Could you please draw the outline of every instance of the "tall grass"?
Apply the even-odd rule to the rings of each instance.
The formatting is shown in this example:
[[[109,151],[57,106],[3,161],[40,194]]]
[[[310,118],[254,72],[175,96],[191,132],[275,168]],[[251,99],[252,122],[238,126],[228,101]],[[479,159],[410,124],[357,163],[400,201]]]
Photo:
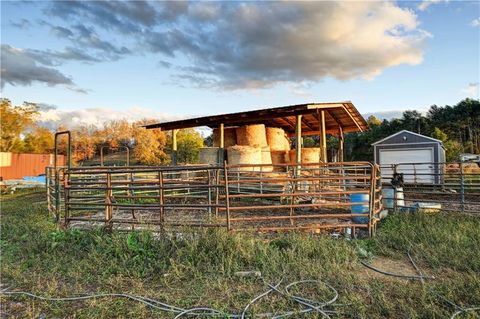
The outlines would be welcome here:
[[[240,278],[234,275],[236,271],[259,270],[268,282],[275,283],[282,279],[286,282],[304,279],[320,279],[333,285],[340,293],[340,302],[346,304],[340,317],[359,318],[431,318],[448,316],[454,309],[443,304],[431,291],[434,290],[462,305],[480,304],[480,285],[478,247],[479,220],[474,218],[443,215],[390,216],[383,224],[377,236],[373,239],[358,241],[335,240],[326,236],[316,236],[305,234],[280,234],[270,237],[229,233],[220,229],[201,230],[195,233],[185,230],[166,236],[155,236],[148,231],[124,233],[102,231],[58,230],[46,210],[42,193],[23,193],[2,198],[1,246],[2,250],[2,283],[17,289],[30,290],[42,295],[63,296],[87,292],[126,292],[143,295],[185,307],[206,305],[225,310],[238,311],[252,298],[267,289],[261,281],[252,277]],[[15,298],[22,305],[1,297],[8,315],[22,317],[45,315],[49,317],[111,318],[123,317],[170,318],[168,314],[149,310],[143,305],[120,299],[96,300],[72,304],[43,302],[21,298]],[[417,283],[370,275],[358,262],[360,250],[385,258],[404,259],[408,248],[412,251],[422,268],[440,279],[424,287]],[[287,300],[276,297],[252,307],[254,312],[275,311],[293,307]],[[329,296],[326,291],[315,297],[326,300]],[[313,293],[307,289],[303,293]]]

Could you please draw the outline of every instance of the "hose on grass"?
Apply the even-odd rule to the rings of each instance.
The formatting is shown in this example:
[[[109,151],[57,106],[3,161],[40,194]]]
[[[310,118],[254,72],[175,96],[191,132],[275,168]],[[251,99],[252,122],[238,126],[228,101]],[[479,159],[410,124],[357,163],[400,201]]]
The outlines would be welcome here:
[[[244,308],[241,315],[241,319],[245,319],[246,314],[249,307],[253,305],[255,302],[271,293],[271,292],[275,291],[271,288],[266,291],[252,299]],[[281,280],[276,286],[275,284],[276,289],[281,283]]]
[[[381,270],[366,263],[362,261],[360,261],[361,264],[366,267],[374,271],[382,274],[385,275],[401,278],[416,280],[431,279],[435,279],[435,277],[434,276],[416,275],[408,275],[393,273]]]
[[[474,307],[464,308],[458,305],[432,289],[430,289],[431,292],[444,301],[455,308],[460,309],[451,315],[450,319],[453,319],[459,315],[463,313],[471,312],[480,310],[480,307]],[[409,256],[410,261],[417,272],[420,276],[424,276],[422,272],[413,259],[410,254],[410,249],[407,253],[408,258]],[[423,278],[422,280],[422,286],[424,283]]]
[[[8,291],[8,288],[0,291],[0,295],[13,296],[24,296],[45,301],[63,302],[74,301],[81,301],[90,299],[111,298],[124,298],[139,302],[153,309],[165,312],[169,312],[175,315],[174,319],[180,318],[184,316],[195,316],[200,317],[202,316],[245,319],[248,309],[257,301],[271,293],[275,292],[281,296],[289,300],[306,307],[300,310],[287,310],[282,314],[263,313],[256,315],[259,317],[269,317],[277,319],[283,318],[294,315],[315,311],[325,318],[330,318],[329,314],[336,314],[337,312],[333,310],[322,309],[327,306],[335,306],[333,303],[337,300],[339,295],[337,290],[330,285],[319,280],[306,280],[293,282],[284,287],[284,292],[278,288],[282,281],[274,285],[269,284],[262,278],[264,282],[269,288],[268,290],[254,298],[244,307],[241,314],[224,312],[219,310],[207,307],[195,307],[187,309],[182,308],[143,296],[121,293],[105,293],[66,297],[46,297],[23,291]],[[328,301],[324,302],[313,300],[290,294],[288,289],[294,286],[308,283],[323,284],[329,288],[334,293],[334,297]]]
[[[456,312],[452,315],[450,319],[453,319],[459,315],[463,313],[465,313],[475,311],[480,311],[480,307],[472,307],[470,308],[463,308],[463,309]]]

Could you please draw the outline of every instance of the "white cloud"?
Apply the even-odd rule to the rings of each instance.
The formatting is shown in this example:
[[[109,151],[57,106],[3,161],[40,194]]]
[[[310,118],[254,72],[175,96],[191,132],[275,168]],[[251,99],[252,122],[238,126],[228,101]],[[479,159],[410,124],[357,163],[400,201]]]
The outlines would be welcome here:
[[[157,2],[152,6],[139,2],[98,2],[91,1],[78,3],[52,2],[51,14],[63,19],[66,24],[77,23],[90,24],[111,34],[113,29],[122,35],[122,46],[126,46],[134,40],[135,48],[129,48],[130,52],[155,54],[170,58],[173,62],[171,69],[176,80],[194,83],[201,87],[219,87],[224,89],[255,88],[269,87],[277,84],[319,81],[327,77],[345,80],[357,78],[372,79],[382,73],[384,69],[402,64],[417,65],[423,61],[423,48],[429,33],[419,28],[419,22],[415,12],[388,1],[376,1],[260,2]],[[178,65],[177,60],[187,64]]]
[[[471,26],[476,27],[480,26],[480,16],[479,18],[472,20],[470,23]]]
[[[420,11],[424,11],[429,7],[432,5],[444,2],[448,2],[448,0],[425,0],[421,2],[417,7]]]
[[[69,129],[76,128],[82,126],[88,126],[92,125],[98,127],[102,127],[105,122],[117,120],[127,120],[130,122],[146,119],[154,119],[160,122],[181,119],[181,117],[165,113],[142,107],[132,107],[125,110],[117,110],[110,108],[96,108],[74,109],[67,110],[54,108],[50,107],[40,111],[39,119],[40,125],[53,129],[63,126]]]
[[[461,90],[461,92],[465,94],[469,97],[478,98],[479,96],[479,83],[477,82],[475,83],[469,83],[466,87]]]

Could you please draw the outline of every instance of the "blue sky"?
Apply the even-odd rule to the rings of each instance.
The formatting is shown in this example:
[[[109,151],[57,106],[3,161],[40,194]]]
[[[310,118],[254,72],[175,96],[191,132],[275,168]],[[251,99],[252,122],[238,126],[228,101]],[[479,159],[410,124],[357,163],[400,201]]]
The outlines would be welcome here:
[[[410,109],[425,110],[431,105],[453,104],[466,97],[479,98],[478,85],[480,78],[480,4],[476,1],[435,1],[427,2],[393,2],[239,3],[221,3],[125,2],[111,3],[87,2],[1,2],[2,95],[17,104],[27,100],[57,107],[44,112],[46,120],[71,123],[72,117],[78,123],[98,124],[105,120],[126,117],[130,119],[155,118],[161,120],[311,102],[352,101],[362,113],[387,113]]]

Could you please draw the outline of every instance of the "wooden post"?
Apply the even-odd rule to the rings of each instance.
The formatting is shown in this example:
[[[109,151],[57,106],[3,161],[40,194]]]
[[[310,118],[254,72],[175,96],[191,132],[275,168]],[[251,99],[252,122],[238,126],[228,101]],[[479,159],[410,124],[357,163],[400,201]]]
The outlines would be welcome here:
[[[301,125],[302,115],[296,115],[296,131],[295,129],[296,137],[296,164],[300,164],[301,163],[301,159],[302,141],[302,129]]]
[[[218,159],[218,163],[220,164],[224,162],[224,156],[225,152],[224,147],[225,149],[224,138],[224,125],[222,122],[219,127],[219,148]]]
[[[338,153],[338,162],[343,162],[344,160],[344,137],[343,130],[341,126],[339,126],[339,136]]]
[[[325,116],[325,111],[322,110],[320,113],[320,152],[321,160],[325,163],[329,162],[328,161],[327,153],[326,138]]]
[[[174,129],[173,131],[172,129],[172,156],[171,161],[172,159],[172,165],[177,165],[177,137],[178,129]]]
[[[108,227],[112,218],[113,207],[111,206],[112,204],[112,193],[111,174],[107,172],[106,179],[106,187],[107,185],[106,193],[106,197],[105,201],[106,205],[105,214],[106,224]]]

